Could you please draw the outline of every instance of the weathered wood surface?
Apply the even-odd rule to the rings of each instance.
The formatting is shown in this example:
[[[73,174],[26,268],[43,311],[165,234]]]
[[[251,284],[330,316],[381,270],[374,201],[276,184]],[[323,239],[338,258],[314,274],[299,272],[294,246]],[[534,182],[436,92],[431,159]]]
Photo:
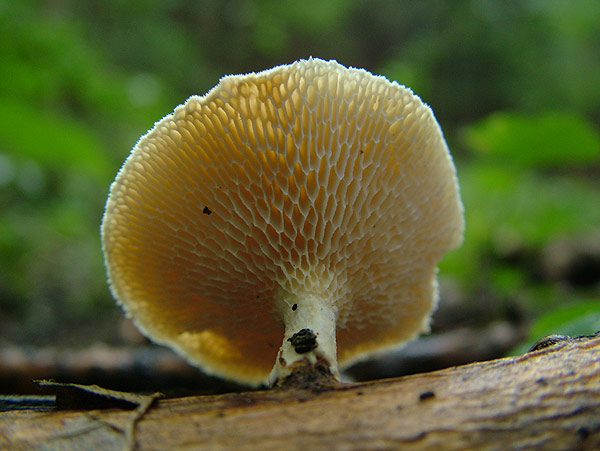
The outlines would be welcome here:
[[[468,365],[425,374],[344,386],[329,391],[277,390],[159,400],[139,419],[135,433],[137,448],[147,450],[184,449],[349,449],[438,449],[455,450],[478,449],[527,449],[544,450],[600,449],[600,337],[591,340],[566,342],[521,356]],[[126,444],[126,433],[132,411],[95,410],[91,411],[55,411],[49,412],[15,411],[0,414],[0,449],[122,449]]]

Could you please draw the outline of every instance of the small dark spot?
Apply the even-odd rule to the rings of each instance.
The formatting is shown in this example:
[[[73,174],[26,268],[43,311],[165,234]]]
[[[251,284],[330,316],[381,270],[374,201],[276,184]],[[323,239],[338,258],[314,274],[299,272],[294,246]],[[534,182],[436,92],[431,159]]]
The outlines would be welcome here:
[[[278,359],[280,364],[284,369],[287,365],[287,363],[285,359],[283,358],[282,353],[283,353],[281,349],[279,352],[279,356]]]
[[[290,341],[296,352],[296,353],[301,354],[306,353],[318,347],[318,344],[316,339],[317,337],[313,331],[305,328],[294,334],[286,341]]]
[[[209,215],[213,212],[207,207],[209,206],[204,206],[203,210],[202,212],[207,215]]]
[[[404,406],[400,405],[399,405],[395,408],[398,410],[403,410]]]
[[[218,411],[220,412],[217,412],[217,417],[224,417],[225,415],[226,414],[222,411]]]
[[[358,396],[360,396],[364,395],[364,392],[363,391],[359,391],[355,394]]]
[[[424,401],[432,398],[435,397],[435,393],[432,391],[428,391],[424,392],[419,395],[419,399],[420,401]]]
[[[543,385],[547,385],[549,383],[542,377],[541,377],[536,380],[536,383]]]
[[[580,426],[576,431],[577,435],[579,436],[581,440],[584,440],[588,438],[590,434],[590,430],[586,427],[584,426]]]
[[[415,435],[416,436],[411,437],[411,440],[417,442],[415,441],[420,441],[425,439],[428,433],[429,432],[423,431]]]
[[[298,306],[296,305],[298,304],[293,304],[291,308],[293,310],[291,311],[296,311]]]
[[[364,150],[360,150],[359,152],[360,154],[364,154]]]

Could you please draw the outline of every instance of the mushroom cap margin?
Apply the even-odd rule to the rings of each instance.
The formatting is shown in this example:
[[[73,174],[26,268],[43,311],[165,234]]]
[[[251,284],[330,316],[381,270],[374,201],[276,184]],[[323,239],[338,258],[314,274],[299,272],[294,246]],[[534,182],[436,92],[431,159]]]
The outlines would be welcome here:
[[[456,173],[440,129],[429,107],[408,89],[360,69],[348,69],[335,62],[310,59],[248,75],[224,77],[205,97],[192,96],[139,140],[112,185],[102,225],[102,237],[111,291],[144,333],[157,342],[168,345],[211,374],[254,385],[264,382],[270,370],[285,331],[279,304],[304,293],[318,293],[338,309],[338,358],[341,366],[412,338],[428,326],[429,316],[437,301],[436,266],[446,251],[461,244],[464,225]]]

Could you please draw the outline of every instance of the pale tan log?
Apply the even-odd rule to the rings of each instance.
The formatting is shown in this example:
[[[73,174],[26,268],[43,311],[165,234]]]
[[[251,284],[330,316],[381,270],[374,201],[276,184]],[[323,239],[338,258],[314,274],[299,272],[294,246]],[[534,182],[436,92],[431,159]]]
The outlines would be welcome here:
[[[520,356],[452,368],[432,373],[344,386],[330,391],[278,390],[160,400],[137,422],[136,437],[138,448],[146,450],[201,449],[267,450],[302,449],[346,449],[350,450],[391,449],[463,450],[470,449],[526,449],[545,450],[600,449],[600,337],[591,340],[560,343],[553,347]],[[0,414],[0,449],[120,449],[126,444],[125,431],[132,411],[8,412]]]

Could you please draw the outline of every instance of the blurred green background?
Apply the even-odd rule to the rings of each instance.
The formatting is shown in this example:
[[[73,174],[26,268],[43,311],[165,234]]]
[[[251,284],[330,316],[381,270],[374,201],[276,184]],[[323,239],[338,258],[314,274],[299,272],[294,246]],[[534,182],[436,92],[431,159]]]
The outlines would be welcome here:
[[[600,4],[597,0],[484,0],[426,1],[294,0],[189,1],[177,0],[0,0],[0,344],[78,346],[100,341],[117,345],[127,340],[117,331],[123,315],[108,292],[99,239],[99,226],[110,183],[139,136],[191,94],[204,94],[225,74],[256,71],[309,56],[334,59],[347,66],[361,67],[409,86],[434,109],[456,161],[466,213],[467,233],[462,248],[449,254],[441,266],[442,301],[454,304],[453,314],[434,323],[434,330],[462,326],[481,326],[501,320],[522,324],[530,331],[524,347],[547,332],[586,334],[600,329]]]

